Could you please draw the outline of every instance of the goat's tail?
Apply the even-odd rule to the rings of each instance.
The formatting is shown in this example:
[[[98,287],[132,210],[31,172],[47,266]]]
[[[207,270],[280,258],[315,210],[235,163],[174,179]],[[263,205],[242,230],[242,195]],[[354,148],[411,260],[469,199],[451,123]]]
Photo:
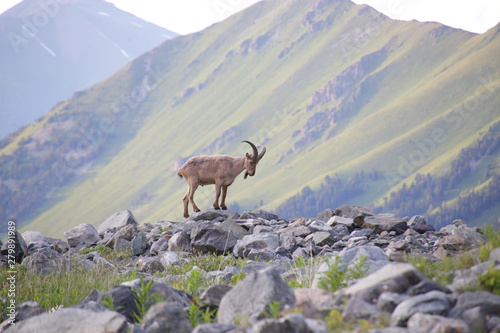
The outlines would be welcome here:
[[[181,174],[181,169],[179,168],[177,172],[177,176],[182,179],[183,177],[182,172]]]

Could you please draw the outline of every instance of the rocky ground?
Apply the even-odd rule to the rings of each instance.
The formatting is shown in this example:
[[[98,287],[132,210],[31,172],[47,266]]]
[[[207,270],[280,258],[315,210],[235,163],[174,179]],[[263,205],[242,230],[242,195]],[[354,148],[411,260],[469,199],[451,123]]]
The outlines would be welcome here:
[[[16,260],[29,270],[45,275],[78,262],[87,271],[103,267],[136,278],[122,283],[105,292],[95,289],[81,303],[48,312],[33,300],[17,305],[16,325],[3,322],[1,329],[7,332],[246,332],[318,332],[339,331],[406,332],[500,332],[500,296],[481,289],[477,278],[491,269],[500,270],[500,248],[490,250],[488,261],[479,262],[471,267],[453,272],[451,283],[445,286],[428,279],[407,260],[422,257],[433,263],[466,252],[473,253],[487,240],[482,229],[469,227],[460,219],[437,231],[420,216],[400,218],[392,214],[374,214],[367,208],[356,206],[341,206],[334,211],[326,210],[313,219],[284,220],[266,210],[238,213],[210,210],[197,213],[182,222],[162,222],[139,225],[129,210],[114,214],[96,229],[91,224],[82,224],[64,233],[66,241],[47,238],[38,232],[16,233]],[[200,255],[207,254],[246,259],[240,267],[227,266],[222,270],[205,271],[195,268],[183,276],[168,274],[169,268],[181,265],[192,252]],[[194,271],[209,283],[195,292],[199,297],[177,288],[178,281],[192,277]],[[99,246],[130,253],[125,264],[119,267],[96,251]],[[188,317],[193,305],[216,317],[194,324]],[[150,300],[154,296],[161,301],[148,303],[145,309],[140,297]],[[7,269],[7,258],[2,254],[0,261],[3,270]],[[7,244],[3,244],[2,253],[6,254]],[[141,321],[136,319],[143,310]]]

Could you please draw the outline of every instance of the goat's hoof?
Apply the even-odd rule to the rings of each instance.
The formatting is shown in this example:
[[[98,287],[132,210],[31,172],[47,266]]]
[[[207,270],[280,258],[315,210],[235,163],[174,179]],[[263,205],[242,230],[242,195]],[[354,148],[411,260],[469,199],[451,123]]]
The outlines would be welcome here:
[[[223,210],[227,210],[227,207],[224,206],[220,208]]]
[[[183,214],[184,218],[188,218],[189,216],[189,214],[184,214],[184,216]]]
[[[199,210],[195,210],[196,213],[200,212],[202,210],[197,209]]]
[[[214,207],[215,210],[220,210],[220,207]]]

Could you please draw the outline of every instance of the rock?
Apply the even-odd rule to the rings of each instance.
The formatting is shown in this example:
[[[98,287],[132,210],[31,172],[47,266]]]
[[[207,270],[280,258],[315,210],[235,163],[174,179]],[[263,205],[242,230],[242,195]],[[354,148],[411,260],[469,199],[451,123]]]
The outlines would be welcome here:
[[[122,238],[117,238],[114,245],[114,250],[117,251],[131,251],[132,249],[132,242]]]
[[[231,324],[208,323],[207,323],[197,325],[192,332],[193,333],[223,333],[232,332],[236,333],[237,325]]]
[[[19,306],[17,306],[16,322],[22,321],[27,319],[41,314],[45,312],[45,310],[40,306],[38,302],[32,301],[22,302]]]
[[[229,218],[230,216],[234,214],[234,212],[227,210],[216,210],[212,208],[197,212],[195,213],[187,219],[194,221],[206,221],[221,220],[225,220]]]
[[[336,239],[330,232],[324,231],[320,231],[313,234],[312,235],[312,241],[315,245],[319,246],[323,246],[325,245],[330,246],[334,244],[336,240]]]
[[[131,246],[131,252],[133,256],[142,254],[146,251],[148,243],[147,235],[144,231],[140,231],[137,236],[133,238]]]
[[[382,313],[377,306],[357,298],[351,298],[347,303],[342,313],[343,319],[348,321],[355,322],[358,320],[363,319],[373,323],[377,321],[377,317]]]
[[[328,222],[334,215],[334,211],[331,210],[331,209],[327,209],[317,214],[316,219],[324,222]]]
[[[335,215],[339,215],[338,216],[351,218],[353,219],[358,216],[369,216],[373,215],[373,212],[368,208],[360,206],[343,205],[335,209]]]
[[[169,246],[169,240],[165,239],[164,237],[160,237],[159,239],[155,241],[151,244],[150,253],[153,255],[158,255],[158,253],[165,251],[167,251]]]
[[[191,236],[191,245],[194,250],[203,253],[209,253],[224,254],[232,251],[239,239],[235,234],[222,228],[221,223],[213,222],[199,222],[199,224],[193,228]]]
[[[63,233],[64,234],[70,247],[74,248],[81,244],[81,243],[94,244],[101,240],[96,230],[92,224],[83,223]]]
[[[296,248],[297,244],[296,238],[290,233],[281,233],[280,236],[280,242],[281,246],[283,246],[286,251],[292,251]]]
[[[496,295],[486,291],[477,291],[473,292],[465,292],[459,295],[456,303],[454,308],[450,312],[450,317],[456,318],[460,318],[465,311],[473,308],[478,307],[482,310],[484,314],[489,315],[498,315],[500,312],[500,295]]]
[[[365,217],[364,221],[363,228],[368,228],[375,229],[376,232],[380,234],[382,231],[386,231],[390,232],[392,231],[396,231],[396,234],[401,234],[405,232],[408,227],[406,223],[400,218],[393,214],[387,213],[383,213]]]
[[[420,234],[424,234],[426,232],[431,231],[435,231],[435,230],[434,226],[425,224],[420,224],[422,225],[415,225],[411,227],[412,229]]]
[[[165,267],[157,257],[144,257],[146,258],[140,258],[136,263],[137,271],[153,274],[157,272],[163,272],[165,269]]]
[[[425,225],[427,224],[426,220],[423,216],[419,215],[416,215],[409,219],[409,220],[407,223],[408,226],[412,228],[418,225]]]
[[[247,259],[257,261],[265,262],[269,262],[275,259],[277,255],[276,253],[267,248],[263,248],[265,249],[251,249],[247,254],[245,251],[246,257]]]
[[[131,288],[123,285],[119,285],[112,288],[108,293],[102,294],[99,298],[99,302],[103,301],[107,297],[113,298],[113,303],[114,309],[121,314],[124,315],[129,322],[134,322],[135,318],[134,314],[138,313],[136,302],[135,294]]]
[[[409,318],[415,313],[419,313],[441,315],[447,315],[450,307],[447,295],[439,291],[432,291],[425,294],[412,297],[400,303],[394,310],[391,316],[390,323],[391,321],[391,326],[405,326]]]
[[[135,225],[137,226],[138,224],[132,213],[128,210],[124,210],[114,214],[110,217],[97,228],[97,233],[101,236],[108,230],[115,232],[129,224]]]
[[[489,255],[489,260],[491,261],[495,261],[500,262],[500,247],[499,247],[492,250]]]
[[[279,239],[279,235],[275,233],[265,233],[261,234],[253,235],[248,235],[237,241],[236,245],[234,247],[233,254],[237,257],[245,257],[249,253],[251,249],[263,249],[267,248],[273,251],[280,246]]]
[[[132,241],[134,237],[135,237],[139,234],[138,225],[128,224],[118,230],[106,241],[105,245],[111,248],[113,248],[115,244],[118,239],[124,239],[128,241]],[[108,229],[104,236],[104,237],[108,237],[109,233],[112,229]]]
[[[327,333],[328,331],[326,325],[323,321],[306,318],[300,314],[289,314],[279,319],[267,319],[257,322],[251,329],[251,333],[321,333]]]
[[[362,256],[366,257],[366,261],[365,268],[368,274],[375,272],[384,266],[389,264],[389,260],[381,248],[374,246],[362,246],[350,249],[345,249],[335,255],[332,256],[321,264],[313,280],[312,287],[317,289],[320,279],[324,276],[324,272],[329,271],[329,265],[333,264],[335,259],[341,261],[339,268],[343,270],[353,267],[357,264]]]
[[[123,333],[128,331],[128,327],[126,318],[117,312],[111,311],[107,311],[98,313],[87,310],[72,308],[64,308],[57,311],[49,313],[45,313],[22,321],[13,326],[8,329],[8,333],[34,332],[41,333],[64,332],[80,332]]]
[[[243,219],[249,219],[253,218],[256,219],[260,218],[269,221],[273,220],[277,220],[279,218],[278,215],[273,212],[262,209],[257,209],[250,212],[243,212],[240,218]]]
[[[486,329],[485,315],[481,307],[473,307],[463,312],[459,319],[462,319],[466,323],[469,328],[471,332],[486,332],[490,331]]]
[[[337,234],[331,226],[322,221],[312,221],[308,226],[309,229],[313,232],[329,232],[334,236]]]
[[[186,316],[181,305],[170,302],[160,302],[150,307],[146,313],[141,323],[141,328],[148,333],[189,333],[194,329]]]
[[[23,259],[27,252],[27,245],[21,234],[19,232],[15,231],[13,239],[9,237],[7,241],[2,245],[1,250],[1,254],[14,256],[17,263],[21,263]],[[14,249],[14,253],[10,252],[9,254],[9,250],[11,250]],[[13,231],[9,231],[10,234]]]
[[[370,236],[375,235],[375,230],[373,229],[357,229],[359,230],[355,230],[349,235],[352,237],[365,237],[369,238]]]
[[[168,251],[177,251],[175,252],[190,251],[191,249],[191,241],[189,235],[183,232],[178,232],[172,236],[168,242]]]
[[[304,288],[298,288],[294,290],[294,294],[296,299],[296,303],[299,304],[308,302],[312,304],[317,310],[322,311],[328,311],[332,309],[336,308],[334,300],[331,293],[327,291],[322,289]]]
[[[174,252],[169,251],[159,254],[160,260],[160,261],[165,267],[169,267],[170,266],[179,260],[179,258],[177,254]]]
[[[49,247],[52,245],[51,244],[47,238],[40,232],[36,231],[25,231],[22,235],[22,236],[26,243],[27,247],[27,255],[31,254],[44,247]]]
[[[390,263],[385,265],[380,269],[373,273],[363,278],[359,279],[352,285],[346,288],[340,295],[350,298],[351,297],[356,297],[371,303],[375,303],[381,293],[386,292],[405,293],[410,287],[425,279],[423,275],[415,268],[411,264],[395,263]]]
[[[439,284],[429,280],[424,280],[409,288],[408,293],[409,295],[413,296],[426,293],[435,290],[440,291],[447,294],[451,294],[452,292],[448,287],[444,286],[442,286]]]
[[[333,226],[340,225],[344,225],[349,228],[352,228],[354,222],[353,218],[352,218],[337,216],[338,215],[331,217],[327,222],[328,225]]]
[[[232,323],[239,318],[249,318],[249,322],[253,322],[265,316],[270,302],[281,302],[281,306],[293,306],[295,302],[295,297],[292,289],[281,279],[279,271],[273,268],[269,268],[258,272],[251,273],[242,280],[237,283],[222,299],[218,313],[218,322],[228,324]]]
[[[385,312],[392,313],[396,307],[398,305],[409,298],[409,296],[405,294],[402,294],[390,292],[382,292],[379,296],[377,300],[377,306],[380,310]]]
[[[227,285],[215,284],[217,285],[212,285],[205,290],[200,297],[200,301],[207,305],[218,307],[224,295],[232,289],[232,287],[228,285]]]
[[[39,250],[25,259],[23,263],[28,269],[32,269],[42,274],[49,274],[55,270],[60,270],[67,266],[69,263],[68,259],[64,257],[58,252],[49,248],[45,247]]]
[[[488,261],[475,265],[468,269],[462,270],[458,270],[455,272],[455,276],[452,283],[449,287],[456,292],[460,292],[472,289],[480,289],[478,278],[479,275],[484,274],[488,271],[490,265],[494,263],[494,270],[500,270],[500,264],[492,261]]]
[[[155,278],[152,282],[150,279],[145,279],[141,283],[141,279],[136,279],[129,281],[125,282],[120,285],[121,287],[134,288],[139,290],[143,289],[141,284],[144,283],[145,286],[149,283],[153,283],[151,288],[148,293],[149,296],[157,295],[164,298],[162,299],[165,301],[177,303],[184,307],[189,306],[192,302],[191,297],[186,293],[184,291],[175,289],[169,285]]]
[[[257,272],[268,269],[273,268],[279,272],[281,274],[282,274],[288,271],[288,268],[283,265],[279,264],[274,264],[259,262],[253,262],[251,261],[241,267],[241,272],[243,272],[248,275],[249,274],[255,272]]]
[[[408,328],[409,332],[416,333],[453,332],[469,332],[469,328],[466,323],[462,320],[456,319],[452,319],[437,315],[421,313],[414,313],[408,321]]]

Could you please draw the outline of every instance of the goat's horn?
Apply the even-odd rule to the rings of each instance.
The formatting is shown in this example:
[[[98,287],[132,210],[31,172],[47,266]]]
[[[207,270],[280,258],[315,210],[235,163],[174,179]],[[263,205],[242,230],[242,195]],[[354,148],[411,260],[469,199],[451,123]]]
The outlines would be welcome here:
[[[266,147],[265,146],[261,146],[263,147],[261,151],[258,156],[258,160],[260,160],[264,155],[266,151]]]
[[[252,147],[253,151],[253,160],[256,161],[258,160],[258,152],[257,148],[254,144],[249,141],[245,141],[247,140],[241,142],[245,142],[247,143]]]

